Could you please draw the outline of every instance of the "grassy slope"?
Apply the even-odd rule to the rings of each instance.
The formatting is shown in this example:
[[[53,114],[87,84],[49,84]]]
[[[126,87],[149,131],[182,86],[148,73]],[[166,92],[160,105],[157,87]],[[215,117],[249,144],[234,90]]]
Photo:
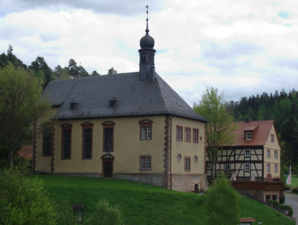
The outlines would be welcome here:
[[[96,202],[101,198],[107,199],[110,203],[119,205],[126,219],[127,224],[199,224],[204,225],[203,221],[206,215],[203,209],[203,196],[198,195],[167,190],[146,184],[138,183],[122,180],[115,179],[72,177],[59,177],[44,175],[38,177],[43,180],[46,188],[55,201],[59,202],[65,199],[72,204],[75,203],[86,203],[87,209],[83,212],[86,216],[94,210]],[[254,217],[259,222],[264,224],[277,225],[285,224],[290,225],[295,223],[273,210],[259,203],[247,198],[243,198],[241,209],[241,217]]]

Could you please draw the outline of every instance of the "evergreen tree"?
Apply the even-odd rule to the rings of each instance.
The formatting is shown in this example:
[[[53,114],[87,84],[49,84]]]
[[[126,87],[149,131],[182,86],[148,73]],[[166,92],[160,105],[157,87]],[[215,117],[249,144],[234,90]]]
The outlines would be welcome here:
[[[29,69],[33,70],[36,74],[40,72],[38,71],[42,71],[44,75],[44,82],[42,86],[44,90],[45,88],[50,81],[54,79],[53,76],[52,69],[48,66],[43,57],[38,56],[35,61],[33,61],[29,67]]]

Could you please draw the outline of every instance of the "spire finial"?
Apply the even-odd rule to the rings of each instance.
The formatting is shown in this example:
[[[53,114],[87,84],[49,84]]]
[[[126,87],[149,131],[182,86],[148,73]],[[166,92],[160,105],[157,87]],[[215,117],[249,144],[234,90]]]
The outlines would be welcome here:
[[[147,5],[146,8],[147,17],[146,22],[146,30],[145,30],[148,35],[149,30],[148,27],[148,11],[149,5]]]

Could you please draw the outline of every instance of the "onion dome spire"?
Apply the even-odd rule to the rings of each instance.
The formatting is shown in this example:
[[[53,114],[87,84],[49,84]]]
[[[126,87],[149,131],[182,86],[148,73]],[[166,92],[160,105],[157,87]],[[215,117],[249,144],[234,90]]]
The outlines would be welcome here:
[[[146,34],[145,36],[141,38],[140,43],[141,49],[147,48],[151,48],[151,50],[154,46],[154,40],[149,34],[148,17],[148,9],[149,5],[147,5],[146,8],[147,8],[146,13],[147,13],[146,24],[146,31],[145,29]]]

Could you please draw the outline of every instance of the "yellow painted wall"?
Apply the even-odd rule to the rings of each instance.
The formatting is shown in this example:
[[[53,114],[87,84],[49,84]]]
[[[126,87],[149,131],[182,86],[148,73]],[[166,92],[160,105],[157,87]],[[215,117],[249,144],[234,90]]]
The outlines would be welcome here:
[[[264,178],[268,177],[267,176],[267,173],[271,173],[272,178],[276,177],[280,177],[280,164],[281,150],[280,146],[278,142],[277,134],[273,125],[272,126],[265,145],[264,146]],[[278,169],[277,173],[275,173],[274,169],[274,165],[277,165]],[[267,172],[267,164],[270,164],[270,172]],[[274,142],[271,142],[271,134],[275,135],[274,136]],[[267,157],[267,150],[270,150],[270,158]],[[278,155],[277,160],[275,157],[274,153],[276,150]]]
[[[103,127],[102,123],[106,121],[112,121],[115,123],[114,128],[114,152],[110,153],[115,157],[113,167],[113,173],[163,173],[164,169],[163,164],[164,166],[164,136],[165,116],[152,116],[148,117],[130,117],[87,119],[68,120],[58,121],[55,125],[55,160],[54,173],[102,173],[102,162],[101,158],[105,153],[103,150]],[[82,159],[82,128],[81,124],[85,122],[90,122],[94,124],[93,129],[93,136],[92,159]],[[60,125],[64,123],[69,123],[73,125],[72,130],[72,140],[71,144],[72,148],[71,153],[71,159],[61,159],[61,129]],[[153,121],[152,128],[152,140],[140,140],[140,125],[138,122],[144,119],[149,119]],[[151,171],[140,171],[139,159],[140,155],[147,155],[151,156]]]
[[[58,109],[58,107],[52,107],[49,111],[47,115],[47,116],[41,118],[37,121],[36,126],[36,139],[35,137],[36,143],[36,151],[35,158],[36,160],[35,169],[38,171],[50,172],[51,170],[51,157],[49,156],[42,156],[43,135],[43,129],[41,125],[44,121],[48,120]]]
[[[196,173],[200,174],[204,174],[204,168],[205,164],[204,159],[204,141],[205,143],[204,129],[205,123],[184,118],[178,117],[172,117],[172,135],[171,139],[172,147],[171,152],[172,150],[171,159],[172,160],[171,167],[171,173],[188,174],[186,173],[192,174]],[[176,126],[183,126],[183,141],[176,141]],[[184,157],[190,157],[191,159],[190,171],[184,171]],[[191,127],[191,142],[185,142],[185,127]],[[198,139],[198,143],[193,143],[193,128],[199,129]],[[177,159],[177,154],[181,154],[181,159],[179,162]],[[194,162],[194,158],[196,155],[198,159],[197,162]],[[202,140],[199,138],[202,137]]]

